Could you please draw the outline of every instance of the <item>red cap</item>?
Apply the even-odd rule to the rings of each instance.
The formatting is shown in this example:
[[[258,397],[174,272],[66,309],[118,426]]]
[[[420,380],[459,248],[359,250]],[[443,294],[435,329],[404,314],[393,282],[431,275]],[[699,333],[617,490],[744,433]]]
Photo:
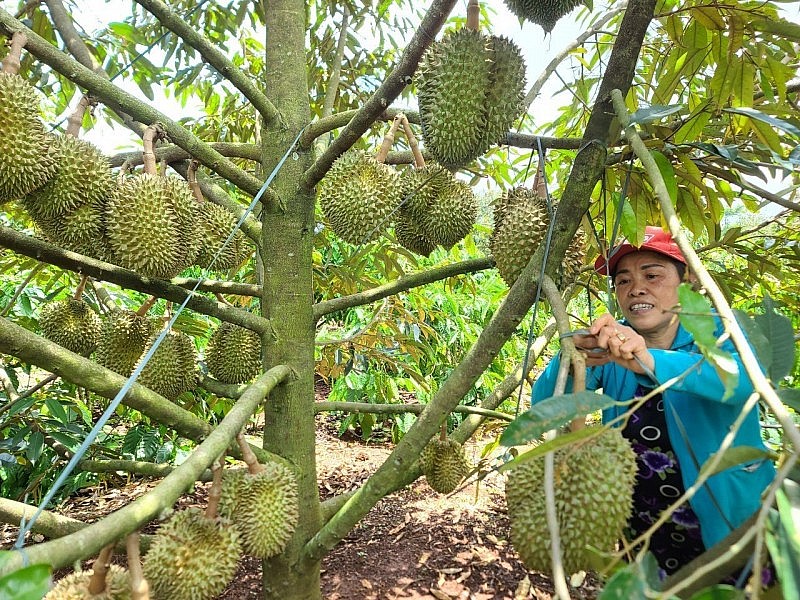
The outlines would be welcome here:
[[[670,233],[659,227],[647,226],[645,230],[644,240],[641,246],[637,247],[626,241],[610,250],[607,262],[605,256],[599,256],[596,260],[594,265],[597,272],[604,275],[609,274],[613,275],[620,259],[631,253],[639,251],[650,251],[658,253],[685,264],[686,260],[677,244]]]

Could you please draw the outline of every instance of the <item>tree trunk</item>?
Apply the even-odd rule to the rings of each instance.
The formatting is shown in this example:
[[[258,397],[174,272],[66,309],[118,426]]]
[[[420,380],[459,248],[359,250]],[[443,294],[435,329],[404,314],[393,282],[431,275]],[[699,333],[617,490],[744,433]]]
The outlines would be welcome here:
[[[320,562],[301,559],[302,548],[322,525],[316,474],[313,376],[315,324],[312,312],[312,260],[315,195],[298,191],[297,182],[313,160],[311,154],[298,149],[292,151],[280,168],[271,186],[282,202],[265,202],[262,214],[262,230],[264,277],[262,312],[275,317],[274,332],[264,336],[265,367],[285,363],[294,370],[295,378],[272,392],[265,405],[264,448],[270,448],[293,463],[298,477],[300,516],[298,528],[284,553],[263,562],[263,595],[265,599],[298,600],[320,598]],[[310,120],[305,54],[306,6],[302,0],[275,0],[266,7],[266,72],[265,91],[270,100],[281,109],[281,118],[264,124],[263,170],[266,175],[273,172],[299,132]]]

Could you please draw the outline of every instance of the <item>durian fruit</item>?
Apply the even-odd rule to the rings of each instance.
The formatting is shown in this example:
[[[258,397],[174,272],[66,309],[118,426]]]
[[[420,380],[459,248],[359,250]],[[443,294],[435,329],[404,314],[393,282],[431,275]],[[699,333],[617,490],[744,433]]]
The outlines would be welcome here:
[[[431,488],[438,493],[445,494],[452,492],[464,479],[470,471],[470,466],[461,444],[449,438],[443,439],[436,438],[431,440],[425,447],[420,455],[419,462],[420,468]]]
[[[143,571],[154,600],[205,600],[217,597],[232,580],[236,572],[241,551],[239,534],[226,518],[209,519],[199,509],[191,508],[178,512],[162,525],[154,536],[143,563]]]
[[[102,222],[102,211],[106,198],[114,186],[114,177],[111,171],[109,161],[93,144],[70,135],[53,136],[52,147],[57,159],[57,166],[55,174],[48,182],[24,197],[22,203],[36,221],[57,221],[71,214],[80,207],[89,206],[95,210],[97,222]]]
[[[93,594],[88,590],[93,571],[89,570],[74,572],[59,580],[55,586],[44,596],[44,600],[131,600],[131,584],[128,570],[115,564],[110,564],[106,572],[105,582],[106,586],[104,591],[98,594]]]
[[[395,236],[399,244],[409,250],[417,254],[424,256],[428,256],[436,249],[436,244],[428,239],[422,231],[417,221],[403,210],[401,209],[398,213],[395,225]]]
[[[451,181],[441,187],[437,195],[431,201],[419,222],[420,229],[429,240],[448,249],[464,238],[471,231],[477,216],[477,202],[470,186],[464,182],[456,179],[451,174]]]
[[[299,505],[296,479],[291,470],[280,463],[269,462],[260,466],[263,470],[256,474],[236,475],[223,479],[223,490],[219,508],[220,515],[231,519],[240,533],[244,552],[260,558],[266,558],[278,554],[285,548],[297,525],[299,518]]]
[[[238,221],[225,208],[210,202],[203,202],[199,207],[197,213],[197,222],[199,246],[194,262],[198,266],[206,268],[210,266],[212,259],[216,258],[213,264],[213,270],[227,270],[240,265],[253,251],[242,231],[238,230],[223,251],[216,256]]]
[[[490,238],[489,247],[501,277],[511,287],[521,272],[540,245],[545,242],[549,221],[549,216],[545,200],[532,190],[522,187],[517,187],[506,191],[496,202],[494,210],[494,229]],[[563,266],[563,276],[560,281],[561,285],[576,277],[582,267],[585,254],[585,237],[582,231],[578,230],[566,254]]]
[[[170,331],[161,342],[150,359],[144,367],[137,381],[170,400],[174,400],[181,394],[194,388],[197,382],[196,364],[197,354],[194,342],[189,336],[184,333],[176,331]],[[153,343],[158,339],[160,331],[152,335],[140,360],[142,360]]]
[[[17,74],[0,72],[0,205],[9,200],[19,199],[46,183],[55,174],[56,168],[55,154],[51,148],[51,137],[47,135],[39,114],[39,98],[35,89]]]
[[[39,319],[39,327],[42,334],[50,340],[82,356],[89,356],[94,350],[98,344],[101,330],[101,320],[93,310],[84,301],[72,298],[50,302],[42,307]]]
[[[422,130],[426,149],[439,162],[448,167],[460,167],[486,152],[491,145],[499,141],[511,127],[524,108],[525,67],[521,52],[512,42],[502,37],[490,36],[465,28],[449,32],[427,49],[420,62],[415,77]]]
[[[527,20],[540,25],[546,33],[550,32],[558,20],[570,12],[576,7],[582,3],[582,0],[504,0],[505,4],[511,12],[521,19]]]
[[[211,375],[216,379],[224,383],[236,384],[248,381],[261,372],[261,343],[260,336],[255,332],[231,323],[223,321],[212,335],[206,348],[205,354],[206,364]]]
[[[147,317],[141,316],[132,311],[126,310],[117,310],[104,317],[99,341],[95,354],[95,360],[103,366],[127,377],[130,375],[142,354],[153,331],[153,325]]]
[[[190,265],[196,256],[199,246],[195,219],[197,203],[185,182],[177,179],[148,174],[139,174],[128,178],[111,193],[107,203],[105,217],[109,249],[115,263],[147,277],[171,278]]]
[[[635,453],[618,428],[605,430],[597,436],[556,451],[554,458],[555,502],[563,562],[567,574],[590,569],[592,552],[587,547],[603,552],[612,551],[631,513],[633,489],[637,467]],[[511,469],[505,487],[505,492],[511,527],[511,543],[528,569],[549,572],[551,565],[551,543],[546,519],[544,481],[544,457],[521,463]]]
[[[398,174],[394,168],[378,161],[363,151],[356,149],[351,149],[335,160],[324,179],[320,182],[318,195],[321,207],[333,231],[342,239],[353,244],[360,244],[376,239],[392,225],[401,194]]]
[[[490,249],[500,275],[509,286],[513,284],[538,247],[545,238],[549,222],[549,218],[546,203],[534,192],[522,186],[505,192],[496,203],[494,217],[495,226],[490,239]]]

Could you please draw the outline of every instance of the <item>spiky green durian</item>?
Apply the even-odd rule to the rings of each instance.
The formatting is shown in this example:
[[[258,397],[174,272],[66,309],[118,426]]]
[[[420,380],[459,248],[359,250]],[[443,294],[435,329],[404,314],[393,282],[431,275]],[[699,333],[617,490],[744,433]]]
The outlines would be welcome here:
[[[490,86],[487,91],[486,138],[492,143],[501,140],[506,133],[513,128],[515,121],[525,108],[524,100],[525,96],[524,92],[526,80],[526,66],[520,49],[513,41],[501,36],[488,36],[487,48],[492,66],[490,78]]]
[[[555,502],[563,562],[566,574],[591,569],[589,546],[601,551],[612,551],[630,515],[634,482],[637,468],[635,454],[627,440],[621,436],[620,429],[609,429],[597,436],[556,451],[554,459]],[[529,570],[549,571],[551,567],[551,542],[546,519],[544,481],[544,458],[522,462],[510,470],[505,489],[509,517],[511,524],[511,543]]]
[[[189,336],[184,333],[176,331],[170,331],[158,346],[150,359],[143,368],[137,381],[154,391],[171,400],[175,399],[184,392],[191,390],[196,386],[197,380],[196,366],[197,354],[194,342]],[[145,349],[140,361],[144,359],[149,349],[160,336],[160,332],[152,335]]]
[[[269,462],[263,465],[265,470],[255,475],[245,475],[244,479],[239,485],[239,494],[231,517],[241,536],[243,549],[247,553],[260,558],[266,558],[280,553],[289,541],[298,523],[299,515],[297,485],[294,475],[290,469],[278,463]]]
[[[522,19],[538,24],[544,29],[545,33],[549,33],[556,23],[560,19],[582,3],[582,0],[504,0],[505,4],[513,14]]]
[[[464,238],[471,231],[477,216],[477,202],[470,186],[450,175],[451,180],[440,188],[419,221],[420,229],[429,240],[448,249]]]
[[[437,438],[430,441],[420,455],[419,462],[420,468],[431,488],[438,493],[446,494],[452,492],[464,479],[470,471],[470,465],[466,458],[462,445],[455,441],[448,438],[443,440]]]
[[[421,220],[431,204],[442,190],[454,180],[452,173],[444,167],[436,163],[429,162],[423,168],[408,168],[401,173],[400,182],[402,192],[401,205],[401,210],[406,212],[411,218],[417,221]]]
[[[422,57],[416,75],[420,116],[425,147],[439,162],[447,166],[462,166],[483,154],[509,130],[524,107],[522,92],[525,84],[525,67],[521,52],[511,41],[501,37],[485,35],[463,28],[445,34],[441,40],[432,44]]]
[[[244,469],[224,469],[218,509],[218,514],[222,517],[231,520],[236,513],[241,495],[241,491],[245,485],[246,479],[251,475]]]
[[[210,374],[215,378],[223,383],[236,384],[245,382],[251,379],[261,372],[261,340],[257,333],[232,323],[222,322],[212,335],[206,348],[205,355],[206,363]]]
[[[490,240],[490,248],[498,270],[504,281],[511,286],[545,237],[550,219],[545,202],[536,194],[525,188],[519,187],[505,193],[495,207],[495,227]]]
[[[490,84],[491,67],[486,50],[486,37],[480,33],[463,28],[457,31],[446,33],[440,40],[431,44],[421,59],[415,76],[423,138],[426,150],[432,154],[438,162],[448,166],[461,166],[476,158],[486,150],[491,142],[485,142],[486,113],[485,108],[486,94]]]
[[[39,328],[43,335],[50,340],[82,356],[87,356],[93,352],[99,341],[101,326],[101,320],[88,304],[75,298],[68,298],[63,300],[50,302],[42,307],[39,319]]]
[[[47,135],[39,115],[39,99],[37,91],[18,75],[0,72],[0,204],[12,199],[19,199],[44,184],[55,174],[56,166],[55,155],[51,148],[52,137]]]
[[[89,592],[89,585],[93,572],[89,570],[74,572],[60,579],[52,589],[44,596],[44,600],[131,600],[131,584],[129,572],[125,569],[112,563],[107,570],[105,578],[105,590],[97,595]]]
[[[129,376],[142,354],[153,331],[153,326],[149,319],[127,310],[119,310],[111,313],[104,318],[99,342],[95,354],[95,360],[103,366],[125,376]]]
[[[395,235],[398,243],[405,248],[423,256],[429,256],[436,247],[436,244],[428,239],[422,232],[421,227],[410,214],[401,209],[398,213],[395,225]]]
[[[146,174],[141,174],[129,178],[121,185],[114,189],[107,202],[105,217],[109,249],[116,263],[147,277],[171,278],[187,267],[196,254],[199,244],[193,232],[196,201],[185,183],[169,178]]]
[[[319,185],[319,202],[332,229],[342,239],[353,244],[361,244],[375,239],[394,224],[394,214],[400,201],[401,191],[398,174],[393,167],[379,162],[361,150],[351,149],[338,158]]]
[[[22,204],[29,212],[35,221],[44,220],[60,220],[75,212],[79,208],[88,206],[93,208],[96,213],[101,213],[107,197],[114,186],[114,179],[108,159],[93,144],[70,135],[54,136],[52,147],[57,159],[56,173],[45,184],[33,191],[22,199]],[[98,215],[94,220],[102,236],[102,217]]]
[[[236,572],[241,552],[239,534],[226,518],[208,519],[197,509],[190,508],[176,513],[162,525],[154,536],[143,562],[143,571],[154,600],[209,600],[218,596],[232,580]]]
[[[220,252],[220,249],[233,230],[237,222],[231,213],[221,206],[208,202],[204,202],[199,207],[197,215],[198,238],[200,242],[199,249],[194,261],[198,266],[206,268],[210,266],[213,258],[214,262],[212,269],[217,270],[226,270],[240,265],[253,251],[244,234],[239,229],[224,249]]]

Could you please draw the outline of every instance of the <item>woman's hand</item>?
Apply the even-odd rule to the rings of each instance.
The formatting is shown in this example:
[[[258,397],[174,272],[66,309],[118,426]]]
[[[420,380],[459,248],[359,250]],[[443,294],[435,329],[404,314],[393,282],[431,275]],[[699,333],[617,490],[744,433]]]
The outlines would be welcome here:
[[[608,353],[604,362],[613,361],[630,370],[642,374],[646,374],[648,369],[652,372],[655,366],[653,357],[646,345],[646,340],[633,329],[620,324],[609,314],[604,314],[596,319],[589,328],[590,336],[581,336],[589,339],[593,339],[598,347],[607,349]],[[590,364],[588,357],[592,355],[587,353],[587,366]],[[578,340],[576,335],[576,347],[578,347]]]

